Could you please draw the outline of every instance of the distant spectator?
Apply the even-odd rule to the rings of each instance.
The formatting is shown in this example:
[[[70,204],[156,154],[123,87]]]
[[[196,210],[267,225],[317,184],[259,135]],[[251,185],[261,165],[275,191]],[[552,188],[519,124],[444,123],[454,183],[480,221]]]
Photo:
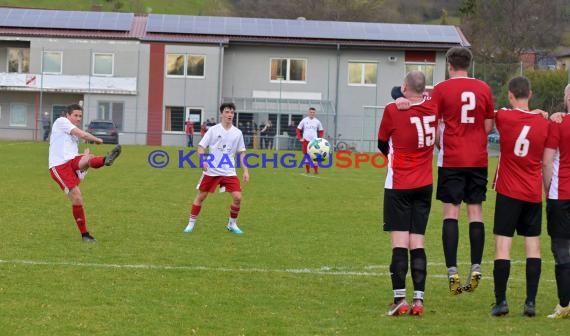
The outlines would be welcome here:
[[[262,141],[262,148],[265,149],[269,149],[269,150],[273,148],[273,138],[275,135],[275,129],[272,124],[271,120],[267,120],[265,124],[260,127],[261,128],[260,133]]]
[[[49,117],[49,113],[47,112],[46,111],[42,117],[42,125],[44,133],[43,134],[43,141],[47,141],[48,138],[50,133],[51,123]]]
[[[190,120],[187,120],[185,126],[185,133],[187,137],[187,147],[193,147],[194,126]]]

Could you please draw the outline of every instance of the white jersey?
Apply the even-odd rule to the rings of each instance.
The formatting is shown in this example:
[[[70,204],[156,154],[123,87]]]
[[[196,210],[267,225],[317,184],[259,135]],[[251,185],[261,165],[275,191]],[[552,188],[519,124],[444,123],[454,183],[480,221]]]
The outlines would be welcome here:
[[[224,129],[221,123],[209,128],[200,142],[198,146],[209,149],[208,157],[203,157],[203,162],[208,162],[208,170],[203,174],[211,176],[237,176],[236,171],[235,154],[246,150],[242,133],[239,129],[233,126],[228,130]],[[213,155],[213,160],[209,160],[211,156],[209,155]]]
[[[68,119],[64,117],[59,117],[53,124],[50,137],[49,156],[49,168],[51,168],[62,164],[72,159],[78,155],[78,150],[79,138],[71,134],[71,132],[76,126]]]
[[[324,131],[323,127],[321,123],[317,118],[312,118],[306,117],[302,119],[297,128],[303,131],[303,139],[309,141],[309,142],[318,137],[318,131]]]

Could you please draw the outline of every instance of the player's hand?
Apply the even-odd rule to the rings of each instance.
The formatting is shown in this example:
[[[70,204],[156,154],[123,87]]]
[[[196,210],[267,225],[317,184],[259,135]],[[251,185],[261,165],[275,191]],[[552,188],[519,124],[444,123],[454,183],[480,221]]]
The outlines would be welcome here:
[[[549,117],[549,116],[548,112],[544,111],[540,109],[535,109],[530,112],[532,113],[539,113],[546,119],[550,118]]]
[[[243,174],[243,178],[244,182],[249,182],[250,178],[249,173],[248,171],[244,171]]]
[[[204,162],[202,165],[202,169],[205,173],[207,171],[209,167],[207,162]]]
[[[401,110],[407,110],[411,107],[411,103],[408,99],[401,97],[397,99],[396,99],[395,103],[398,109]]]
[[[100,138],[96,138],[94,142],[99,145],[99,144],[103,144],[103,140]]]
[[[566,113],[562,112],[555,112],[550,116],[550,120],[556,123],[562,123],[563,119],[566,115]]]

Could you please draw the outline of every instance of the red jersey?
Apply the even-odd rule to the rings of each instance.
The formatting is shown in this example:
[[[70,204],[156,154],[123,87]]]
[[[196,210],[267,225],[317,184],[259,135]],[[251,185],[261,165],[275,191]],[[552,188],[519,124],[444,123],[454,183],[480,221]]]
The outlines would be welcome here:
[[[378,133],[378,139],[389,143],[389,161],[385,189],[413,189],[433,184],[432,170],[433,160],[433,152],[437,127],[437,106],[430,98],[425,98],[421,103],[413,104],[409,110],[398,110],[394,102],[386,105]]]
[[[495,119],[497,129],[500,135],[500,156],[495,177],[494,188],[500,194],[519,200],[537,203],[542,201],[542,159],[549,131],[549,122],[539,113],[534,113],[520,109],[510,109],[502,108],[496,114]]]
[[[487,167],[488,163],[487,144],[487,133],[485,129],[485,119],[494,119],[494,109],[492,93],[490,87],[484,82],[477,79],[465,77],[455,77],[440,83],[435,86],[431,94],[432,98],[439,107],[439,115],[443,122],[441,129],[440,148],[438,159],[438,166],[458,168],[471,167]]]
[[[570,125],[570,118],[566,116],[561,124],[553,123],[551,126],[549,136],[546,143],[546,148],[557,149],[554,159],[553,166],[553,172],[550,189],[549,189],[547,197],[550,199],[563,200],[570,200],[570,133],[569,129]]]

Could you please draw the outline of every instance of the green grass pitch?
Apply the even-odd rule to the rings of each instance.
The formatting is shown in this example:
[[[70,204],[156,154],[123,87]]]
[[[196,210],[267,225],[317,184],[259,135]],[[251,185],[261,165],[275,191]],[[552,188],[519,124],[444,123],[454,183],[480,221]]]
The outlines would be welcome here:
[[[441,204],[434,200],[426,239],[428,262],[428,273],[424,316],[417,318],[406,316],[396,318],[384,316],[392,297],[388,266],[391,255],[389,235],[381,230],[381,209],[385,171],[366,163],[357,169],[323,169],[317,178],[303,176],[303,169],[250,169],[251,182],[243,186],[244,198],[238,224],[246,233],[236,237],[225,230],[231,200],[228,194],[212,194],[205,203],[193,234],[182,233],[200,172],[196,169],[176,167],[177,152],[186,148],[163,147],[172,156],[169,166],[162,169],[151,168],[147,160],[150,152],[158,147],[124,145],[122,155],[113,166],[90,171],[81,186],[86,206],[87,222],[98,243],[83,244],[73,221],[69,202],[48,174],[46,143],[2,141],[0,149],[0,335],[402,335],[487,335],[494,334],[531,335],[554,335],[567,333],[568,322],[545,319],[557,303],[553,261],[544,225],[542,242],[543,266],[537,304],[538,317],[530,319],[521,316],[525,293],[523,240],[517,237],[513,246],[513,265],[507,293],[511,311],[505,318],[493,318],[488,314],[494,301],[492,278],[493,243],[492,226],[495,192],[490,190],[484,208],[487,235],[483,269],[483,280],[476,292],[453,297],[448,294],[441,244]],[[469,268],[469,252],[466,220],[460,219],[459,275],[466,276]],[[111,149],[110,145],[88,145],[95,154],[103,154]],[[491,159],[490,177],[494,174],[497,159]],[[412,293],[411,282],[408,278],[408,298]]]

